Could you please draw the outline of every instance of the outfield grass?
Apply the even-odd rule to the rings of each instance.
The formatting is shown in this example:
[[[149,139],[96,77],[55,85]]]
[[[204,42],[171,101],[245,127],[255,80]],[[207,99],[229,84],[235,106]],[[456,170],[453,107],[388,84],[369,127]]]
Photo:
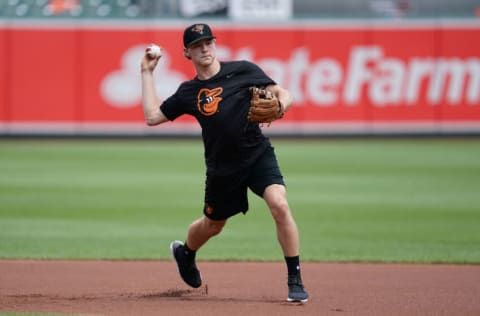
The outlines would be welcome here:
[[[289,201],[301,233],[302,260],[320,261],[437,262],[464,263],[480,263],[480,139],[356,140],[273,140],[288,187]],[[172,239],[184,239],[188,224],[201,215],[204,181],[203,147],[200,140],[157,140],[51,140],[23,141],[2,140],[0,146],[0,258],[137,259],[169,259],[168,244]],[[232,217],[221,235],[211,240],[199,254],[199,260],[282,260],[282,255],[277,242],[272,219],[262,200],[251,194],[249,214]]]

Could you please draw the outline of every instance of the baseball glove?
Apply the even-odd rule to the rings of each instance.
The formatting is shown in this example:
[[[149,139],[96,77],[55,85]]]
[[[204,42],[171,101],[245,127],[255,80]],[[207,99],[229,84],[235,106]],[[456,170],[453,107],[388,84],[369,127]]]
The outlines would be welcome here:
[[[250,87],[249,90],[252,96],[251,101],[250,108],[248,114],[248,120],[252,122],[263,123],[267,123],[269,124],[274,121],[283,117],[284,113],[283,106],[275,95],[271,92],[267,90],[256,87]]]

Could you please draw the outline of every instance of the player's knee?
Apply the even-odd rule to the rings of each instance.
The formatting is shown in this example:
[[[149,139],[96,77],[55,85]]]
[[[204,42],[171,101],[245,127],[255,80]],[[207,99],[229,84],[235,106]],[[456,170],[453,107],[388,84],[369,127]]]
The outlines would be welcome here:
[[[289,220],[291,216],[290,211],[287,200],[284,198],[279,198],[269,204],[272,215],[274,218],[276,222],[281,223],[285,222]]]
[[[274,215],[278,214],[280,216],[285,213],[289,213],[289,208],[284,188],[279,186],[275,187],[272,186],[272,191],[271,189],[268,195],[265,199],[269,207]]]
[[[276,214],[278,213],[279,216],[281,216],[289,212],[289,208],[288,204],[286,200],[280,198],[272,203],[271,206],[272,211]]]
[[[289,208],[286,196],[286,191],[284,186],[275,184],[267,187],[263,196],[267,204],[275,217],[278,212],[278,216],[282,216],[283,213],[289,212]]]
[[[216,221],[218,220],[212,220],[205,217],[204,223],[205,225],[206,230],[207,230],[209,235],[212,236],[218,235],[222,230],[226,223],[226,220],[222,220]]]

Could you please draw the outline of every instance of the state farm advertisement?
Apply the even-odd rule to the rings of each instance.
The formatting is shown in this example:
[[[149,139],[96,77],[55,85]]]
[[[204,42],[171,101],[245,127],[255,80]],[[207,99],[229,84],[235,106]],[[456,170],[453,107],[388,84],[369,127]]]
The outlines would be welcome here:
[[[220,60],[249,60],[255,62],[275,80],[294,95],[295,105],[282,120],[272,124],[268,131],[289,133],[356,132],[404,132],[480,131],[480,23],[392,23],[383,24],[353,23],[339,26],[339,23],[277,26],[230,24],[211,25],[217,38],[218,56]],[[192,118],[186,117],[159,127],[145,127],[141,105],[141,88],[139,64],[145,48],[150,42],[164,47],[164,55],[155,73],[157,93],[164,99],[174,92],[181,82],[194,77],[192,64],[183,57],[182,36],[183,26],[158,24],[130,27],[128,23],[121,26],[56,24],[54,28],[45,23],[40,26],[4,23],[0,28],[0,66],[3,70],[0,75],[0,128],[3,133],[42,130],[61,132],[129,132],[177,133],[197,131],[198,126]]]

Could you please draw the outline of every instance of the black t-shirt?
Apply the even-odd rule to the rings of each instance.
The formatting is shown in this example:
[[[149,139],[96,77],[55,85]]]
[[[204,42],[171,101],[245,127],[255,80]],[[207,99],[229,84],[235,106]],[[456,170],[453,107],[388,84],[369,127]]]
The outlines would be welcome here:
[[[162,103],[161,108],[164,115],[171,121],[184,114],[188,114],[194,116],[201,126],[205,152],[205,158],[208,174],[224,175],[236,172],[249,165],[270,145],[269,141],[263,134],[258,124],[248,122],[247,117],[250,104],[249,86],[264,86],[276,83],[253,63],[246,61],[220,62],[221,67],[219,72],[213,77],[207,80],[200,80],[196,78],[182,83],[176,92]]]

